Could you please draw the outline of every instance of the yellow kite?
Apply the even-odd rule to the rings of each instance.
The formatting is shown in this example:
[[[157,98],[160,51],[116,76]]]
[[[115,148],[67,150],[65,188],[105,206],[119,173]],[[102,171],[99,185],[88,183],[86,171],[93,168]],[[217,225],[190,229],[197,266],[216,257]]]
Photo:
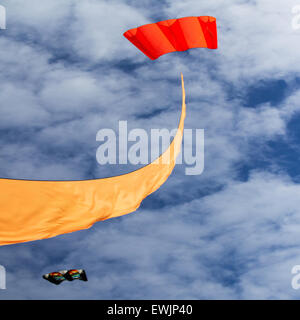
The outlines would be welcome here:
[[[4,179],[0,179],[0,245],[5,245],[48,238],[67,233],[91,227],[95,222],[127,214],[136,210],[144,198],[159,188],[167,179],[174,167],[181,147],[184,126],[185,112],[185,94],[183,78],[181,75],[182,87],[182,107],[181,116],[177,132],[170,146],[158,159],[142,168],[124,175],[102,179],[75,181],[39,181]]]

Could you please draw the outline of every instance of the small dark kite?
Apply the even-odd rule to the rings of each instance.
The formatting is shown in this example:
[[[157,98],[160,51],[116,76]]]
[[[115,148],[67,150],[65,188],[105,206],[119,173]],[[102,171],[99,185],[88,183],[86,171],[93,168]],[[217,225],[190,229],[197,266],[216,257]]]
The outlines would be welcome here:
[[[54,284],[58,285],[62,282],[66,280],[70,281],[77,280],[88,281],[85,271],[86,270],[80,269],[71,269],[69,270],[65,270],[54,272],[53,272],[46,274],[43,275],[43,278]]]

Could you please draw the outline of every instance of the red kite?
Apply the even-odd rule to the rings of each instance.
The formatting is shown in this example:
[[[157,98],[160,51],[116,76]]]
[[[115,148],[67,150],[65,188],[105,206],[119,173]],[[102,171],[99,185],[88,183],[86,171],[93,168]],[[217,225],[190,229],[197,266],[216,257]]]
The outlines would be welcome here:
[[[200,16],[198,17],[187,17],[167,20],[145,25],[126,31],[123,35],[147,56],[151,59],[154,60],[167,53],[178,51],[185,51],[192,48],[201,47],[212,49],[217,49],[217,33],[216,18],[208,16]]]

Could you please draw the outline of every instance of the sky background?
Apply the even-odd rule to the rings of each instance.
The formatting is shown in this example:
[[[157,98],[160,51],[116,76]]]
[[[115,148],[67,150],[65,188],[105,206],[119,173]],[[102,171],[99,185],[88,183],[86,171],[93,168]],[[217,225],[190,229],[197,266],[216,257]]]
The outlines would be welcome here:
[[[128,120],[128,129],[177,128],[181,104],[180,72],[184,75],[187,98],[186,128],[205,129],[205,170],[200,176],[185,176],[185,165],[178,165],[165,184],[145,200],[137,211],[125,216],[96,223],[92,228],[44,240],[0,247],[0,264],[7,269],[7,290],[0,290],[0,299],[299,299],[300,292],[291,288],[292,267],[300,263],[300,129],[300,30],[292,29],[292,8],[300,3],[293,0],[229,0],[171,0],[108,0],[1,0],[7,11],[7,29],[0,32],[0,176],[4,178],[58,180],[95,179],[129,172],[139,167],[131,165],[99,165],[96,160],[96,133],[103,128],[117,129],[119,120]],[[122,36],[123,32],[140,25],[166,19],[202,15],[217,17],[219,50],[197,49],[165,55],[153,62]],[[56,286],[42,279],[42,274],[68,268],[85,268],[89,281],[66,282]]]

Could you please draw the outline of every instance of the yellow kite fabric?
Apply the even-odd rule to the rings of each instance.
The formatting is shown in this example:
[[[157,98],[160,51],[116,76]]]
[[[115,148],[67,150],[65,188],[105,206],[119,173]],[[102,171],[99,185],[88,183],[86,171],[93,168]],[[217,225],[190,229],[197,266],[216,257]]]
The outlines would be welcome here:
[[[185,115],[185,93],[182,75],[182,110],[178,130],[168,149],[155,161],[142,168],[127,174],[103,179],[75,181],[41,181],[0,179],[0,245],[5,245],[48,238],[67,233],[91,227],[95,222],[127,214],[136,210],[144,198],[155,191],[165,182],[175,166],[176,160],[181,148]]]

